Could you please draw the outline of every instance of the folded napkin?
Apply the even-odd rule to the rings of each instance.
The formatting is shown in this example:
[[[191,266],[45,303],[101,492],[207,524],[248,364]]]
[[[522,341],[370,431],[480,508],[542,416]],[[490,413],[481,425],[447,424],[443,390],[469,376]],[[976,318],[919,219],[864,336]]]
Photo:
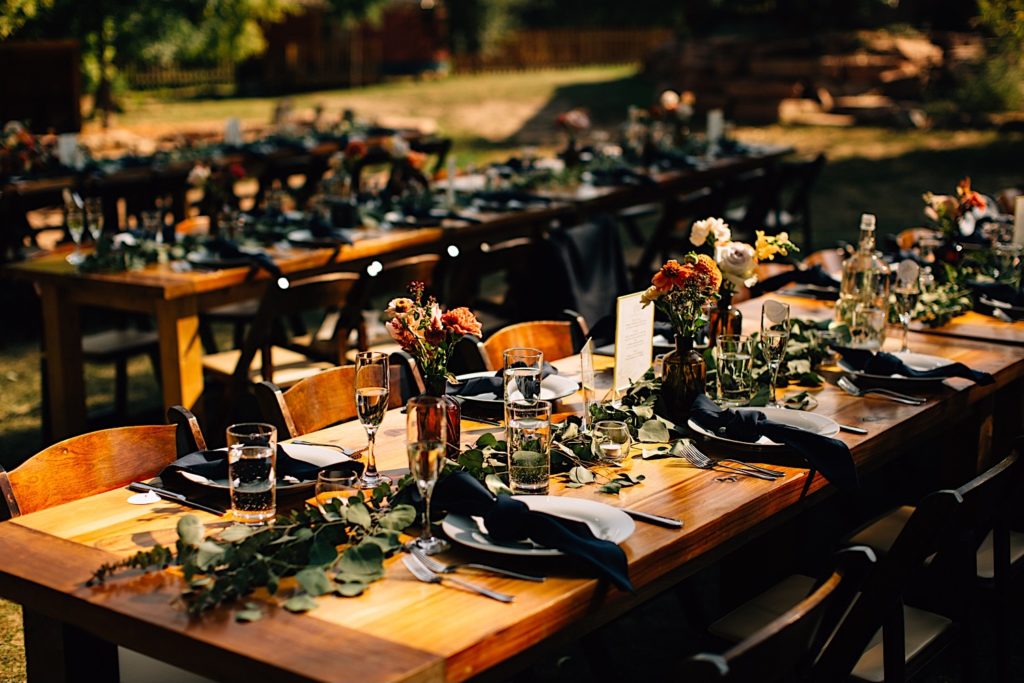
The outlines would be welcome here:
[[[835,288],[838,296],[839,281],[829,275],[819,266],[803,269],[796,268],[765,279],[750,288],[752,298],[766,293],[773,292],[787,285],[792,283],[822,287]]]
[[[322,469],[341,465],[362,467],[361,463],[354,461],[336,449],[330,448],[292,444],[279,444],[277,448],[276,473],[278,479],[287,477],[302,481],[313,481]],[[210,481],[228,479],[227,449],[200,451],[183,456],[166,467],[160,474],[161,480],[169,487],[183,487],[206,480]]]
[[[761,411],[739,411],[720,408],[705,395],[699,395],[691,406],[689,417],[701,427],[718,435],[734,440],[755,443],[762,437],[766,437],[777,443],[784,444],[805,459],[813,469],[817,470],[829,481],[838,488],[845,491],[855,491],[858,487],[858,476],[848,447],[842,441],[770,420]]]
[[[970,282],[969,286],[976,301],[978,310],[987,313],[997,308],[1007,316],[1015,320],[1024,319],[1024,290],[1005,283],[998,283],[994,282],[988,283]],[[982,297],[988,300],[1005,304],[1014,308],[1006,308],[982,301]]]
[[[959,377],[971,380],[980,385],[989,385],[995,381],[989,373],[974,370],[961,363],[957,362],[929,370],[919,370],[911,368],[893,354],[845,347],[834,347],[848,365],[861,372],[879,375],[899,375],[912,378],[938,378]]]
[[[507,496],[495,497],[477,480],[466,472],[456,472],[438,482],[433,498],[435,507],[447,512],[482,518],[489,536],[498,542],[514,542],[529,539],[544,547],[556,549],[587,562],[621,589],[632,592],[633,588],[628,576],[628,568],[625,553],[618,545],[597,538],[586,523],[530,510],[525,503]]]
[[[470,397],[488,394],[492,394],[500,398],[504,387],[503,370],[499,370],[493,375],[470,378],[457,384],[447,384],[446,394],[454,396]],[[558,370],[553,366],[547,363],[543,363],[540,376],[542,380],[551,375],[558,374]]]
[[[246,259],[254,266],[267,271],[276,280],[283,277],[283,273],[270,256],[265,253],[255,253],[243,252],[236,243],[221,236],[218,236],[207,241],[204,245],[208,251],[224,259]]]

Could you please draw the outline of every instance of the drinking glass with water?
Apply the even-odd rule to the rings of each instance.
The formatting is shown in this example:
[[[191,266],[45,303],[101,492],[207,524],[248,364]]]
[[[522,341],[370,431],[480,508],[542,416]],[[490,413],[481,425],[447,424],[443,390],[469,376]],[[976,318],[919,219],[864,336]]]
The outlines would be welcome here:
[[[238,522],[251,525],[263,525],[272,521],[276,513],[276,455],[277,435],[275,426],[263,423],[243,423],[230,426],[227,431],[229,481],[233,516]]]
[[[717,397],[719,404],[725,407],[737,407],[747,405],[750,401],[754,386],[753,379],[753,368],[754,348],[750,337],[742,335],[720,335],[716,341],[715,358],[717,366]]]
[[[510,489],[517,494],[548,494],[550,471],[551,403],[543,400],[515,400],[507,403],[507,411],[506,436],[508,449],[509,479]]]
[[[503,384],[503,396],[506,403],[515,400],[532,401],[540,398],[542,369],[544,360],[542,351],[532,348],[512,348],[504,351]]]

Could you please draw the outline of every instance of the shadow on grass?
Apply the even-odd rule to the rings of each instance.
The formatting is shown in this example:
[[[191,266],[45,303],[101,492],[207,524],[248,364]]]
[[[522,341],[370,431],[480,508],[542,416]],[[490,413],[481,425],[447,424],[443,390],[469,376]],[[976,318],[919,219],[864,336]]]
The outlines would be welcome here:
[[[876,213],[880,232],[895,234],[905,228],[926,225],[921,195],[929,190],[937,194],[953,193],[960,178],[970,175],[974,189],[993,196],[1003,188],[1024,184],[1024,169],[1019,161],[1024,154],[1024,136],[1014,135],[989,144],[938,150],[920,150],[885,159],[850,158],[827,164],[813,194],[812,207],[816,247],[828,246],[838,240],[855,241],[861,212]]]

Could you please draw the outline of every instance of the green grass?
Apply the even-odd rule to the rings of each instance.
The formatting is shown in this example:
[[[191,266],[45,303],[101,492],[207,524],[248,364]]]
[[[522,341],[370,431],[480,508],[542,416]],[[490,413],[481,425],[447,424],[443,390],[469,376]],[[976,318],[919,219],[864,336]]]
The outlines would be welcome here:
[[[741,140],[789,143],[805,154],[824,150],[830,158],[813,198],[816,247],[855,237],[861,211],[877,213],[881,233],[892,233],[922,223],[920,194],[927,190],[950,193],[960,176],[971,175],[977,189],[990,192],[1024,181],[1019,161],[1024,155],[1024,135],[979,131],[930,131],[875,129],[766,127],[736,129]],[[436,123],[439,131],[454,138],[460,165],[506,155],[528,144],[551,150],[557,142],[552,119],[559,113],[575,105],[588,107],[597,126],[610,128],[620,122],[628,105],[650,103],[655,90],[628,67],[594,67],[575,69],[456,77],[441,81],[392,83],[357,89],[297,95],[293,99],[297,108],[311,108],[320,102],[333,112],[349,106],[359,113],[414,123]],[[41,448],[38,348],[38,304],[30,290],[8,284],[0,289],[0,303],[9,314],[10,333],[0,340],[0,465],[11,468]],[[269,123],[276,98],[230,98],[203,100],[170,101],[135,94],[127,99],[127,111],[117,117],[116,125],[142,135],[170,133],[197,126],[220,130],[226,117],[238,116],[248,123]],[[18,610],[0,600],[0,682],[23,680]],[[147,361],[139,358],[130,367],[131,408],[159,415],[159,395]],[[86,376],[90,410],[108,410],[112,404],[113,372],[109,366],[86,366]]]

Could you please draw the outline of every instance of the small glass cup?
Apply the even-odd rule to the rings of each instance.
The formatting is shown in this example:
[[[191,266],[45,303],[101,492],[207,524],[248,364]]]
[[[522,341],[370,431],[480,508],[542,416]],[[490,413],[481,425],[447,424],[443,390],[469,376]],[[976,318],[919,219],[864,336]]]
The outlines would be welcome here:
[[[516,494],[547,494],[549,489],[550,470],[551,402],[539,400],[529,401],[516,400],[508,403],[506,408],[508,416],[506,435],[508,447],[509,483],[512,492]]]
[[[350,498],[358,494],[360,490],[358,483],[359,479],[358,475],[353,469],[325,469],[318,473],[315,489],[315,496],[318,508],[326,515],[325,504],[335,499],[340,499],[342,505],[347,505]]]
[[[277,435],[275,426],[263,423],[242,423],[228,426],[227,438],[230,491],[233,517],[240,523],[252,525],[263,525],[272,521],[276,513],[276,455]]]
[[[716,339],[715,359],[717,367],[717,399],[720,406],[727,407],[740,407],[748,404],[754,389],[753,373],[754,346],[749,336],[739,335],[721,335]]]
[[[592,430],[591,452],[596,458],[604,462],[615,464],[619,464],[626,458],[632,444],[632,439],[627,425],[624,421],[610,420],[596,422]]]
[[[89,233],[95,243],[98,244],[104,228],[104,217],[102,204],[102,200],[97,197],[85,198],[85,207],[86,225]]]
[[[145,238],[158,242],[162,242],[163,236],[163,226],[162,215],[159,210],[148,210],[141,212],[141,222]]]

